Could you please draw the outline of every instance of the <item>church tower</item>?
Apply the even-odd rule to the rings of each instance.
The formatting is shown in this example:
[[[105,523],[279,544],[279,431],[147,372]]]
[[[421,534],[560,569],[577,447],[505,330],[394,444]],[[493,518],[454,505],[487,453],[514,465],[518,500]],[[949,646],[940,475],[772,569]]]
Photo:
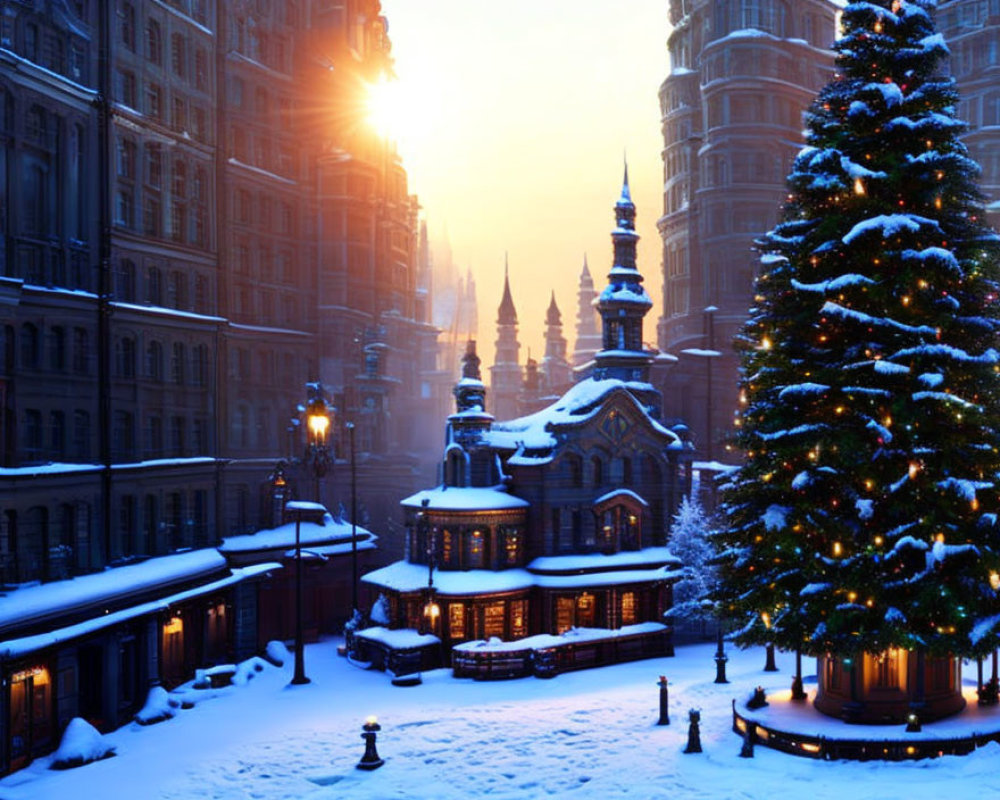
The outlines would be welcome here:
[[[566,358],[567,348],[567,343],[562,334],[561,313],[556,303],[554,291],[546,314],[545,345],[545,352],[541,367],[543,375],[542,388],[543,392],[548,395],[560,395],[568,389],[572,383],[572,369]]]
[[[578,368],[591,361],[596,353],[601,347],[601,337],[597,322],[597,315],[594,308],[594,303],[596,295],[586,256],[584,255],[583,267],[579,282],[575,348],[572,357],[573,366]]]
[[[602,322],[602,349],[595,355],[594,379],[616,378],[625,381],[648,381],[649,367],[654,357],[643,349],[642,325],[644,317],[651,307],[652,302],[642,285],[643,279],[637,268],[636,249],[639,237],[635,230],[636,208],[631,198],[626,164],[621,195],[615,206],[616,225],[612,233],[614,252],[614,263],[608,275],[608,286],[602,291],[597,306]]]
[[[522,389],[522,372],[518,361],[520,345],[517,339],[517,315],[510,290],[508,268],[505,257],[505,276],[502,300],[498,309],[496,350],[494,364],[491,368],[491,389],[494,399],[494,416],[499,419],[510,419],[518,416],[518,397]]]
[[[484,437],[491,427],[494,417],[484,411],[486,390],[481,378],[480,361],[476,351],[476,342],[469,339],[462,361],[462,377],[454,388],[457,412],[448,417],[445,456],[443,466],[444,485],[457,487],[478,486],[490,486],[499,482],[500,477],[495,456]]]

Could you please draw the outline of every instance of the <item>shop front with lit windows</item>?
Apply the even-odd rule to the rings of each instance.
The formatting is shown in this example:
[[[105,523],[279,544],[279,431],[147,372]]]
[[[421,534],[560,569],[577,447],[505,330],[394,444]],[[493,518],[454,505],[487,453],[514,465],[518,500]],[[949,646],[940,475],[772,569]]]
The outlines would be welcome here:
[[[646,503],[631,491],[615,491],[597,499],[592,510],[592,530],[608,529],[604,537],[580,554],[527,559],[528,502],[500,490],[448,486],[421,492],[403,502],[407,531],[407,559],[367,574],[363,579],[385,614],[380,624],[361,631],[355,638],[357,658],[390,671],[451,665],[456,676],[499,678],[558,672],[637,658],[672,654],[670,631],[664,620],[679,562],[663,547],[642,549],[642,515]]]
[[[56,748],[69,721],[78,716],[105,733],[131,721],[146,701],[150,686],[161,685],[169,690],[193,678],[196,669],[241,660],[256,652],[257,575],[264,575],[263,568],[229,569],[222,555],[208,550],[179,554],[105,572],[75,578],[71,587],[58,583],[18,588],[19,607],[0,609],[0,681],[0,774],[16,771]]]

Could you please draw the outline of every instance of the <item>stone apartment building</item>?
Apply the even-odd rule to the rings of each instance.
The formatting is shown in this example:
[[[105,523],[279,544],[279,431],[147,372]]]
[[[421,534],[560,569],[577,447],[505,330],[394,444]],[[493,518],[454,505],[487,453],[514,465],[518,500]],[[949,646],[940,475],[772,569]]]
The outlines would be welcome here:
[[[288,459],[281,493],[313,500],[313,477],[294,462],[303,454],[299,418],[308,382],[320,383],[336,411],[331,445],[335,462],[319,498],[334,509],[351,495],[345,422],[355,423],[359,507],[379,526],[419,484],[421,438],[432,426],[413,423],[414,414],[441,418],[423,372],[437,339],[417,277],[417,205],[394,147],[365,125],[363,103],[367,85],[387,77],[392,64],[386,23],[377,0],[5,0],[0,5],[0,435],[0,669],[6,689],[0,697],[0,771],[11,770],[52,746],[70,716],[86,716],[105,730],[131,718],[151,681],[178,681],[195,667],[244,656],[256,649],[257,570],[229,564],[214,549],[224,538],[276,524],[276,463]]]

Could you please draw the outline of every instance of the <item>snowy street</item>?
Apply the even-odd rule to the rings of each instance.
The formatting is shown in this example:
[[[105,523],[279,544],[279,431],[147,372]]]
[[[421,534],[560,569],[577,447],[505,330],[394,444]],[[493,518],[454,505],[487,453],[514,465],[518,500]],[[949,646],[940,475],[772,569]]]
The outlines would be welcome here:
[[[182,692],[197,702],[165,722],[145,728],[134,723],[106,737],[119,755],[66,772],[51,771],[46,758],[0,781],[1,800],[60,800],[95,797],[123,800],[210,798],[214,800],[304,798],[546,798],[809,798],[840,800],[848,790],[853,800],[906,797],[916,800],[963,792],[988,797],[1000,794],[996,744],[969,756],[900,763],[819,762],[780,754],[758,746],[753,759],[739,758],[740,740],[731,730],[730,699],[745,696],[756,684],[787,689],[793,665],[792,656],[778,654],[779,673],[763,673],[764,650],[729,651],[729,685],[715,685],[714,644],[679,647],[677,656],[561,675],[549,681],[535,678],[489,683],[453,679],[447,669],[424,673],[422,686],[395,687],[384,673],[360,671],[335,654],[336,640],[308,647],[305,662],[311,685],[287,688],[293,665],[264,668],[248,685]],[[377,745],[386,765],[372,773],[354,769],[364,750],[360,726],[373,713],[382,726]],[[703,754],[684,754],[688,727],[687,710],[701,708]],[[670,679],[670,726],[657,727],[659,674]]]

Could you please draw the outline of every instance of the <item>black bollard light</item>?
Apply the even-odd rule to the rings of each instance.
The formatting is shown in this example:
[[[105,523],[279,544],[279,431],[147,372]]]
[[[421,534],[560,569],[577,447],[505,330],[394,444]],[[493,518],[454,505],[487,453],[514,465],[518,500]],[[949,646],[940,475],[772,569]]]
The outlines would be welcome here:
[[[755,730],[756,726],[753,722],[747,721],[744,733],[742,746],[739,755],[742,758],[754,758],[754,744]]]
[[[381,730],[381,726],[377,722],[376,717],[370,716],[365,722],[361,736],[365,741],[365,752],[362,758],[356,766],[356,768],[369,771],[374,770],[380,767],[384,764],[384,760],[380,758],[377,752],[376,745],[377,731]]]
[[[911,711],[907,716],[907,724],[904,732],[920,732],[922,728],[919,716],[915,711]]]
[[[702,748],[700,738],[700,730],[699,726],[700,718],[700,711],[692,708],[689,712],[689,723],[688,740],[687,745],[683,752],[686,753],[702,753]]]
[[[792,680],[791,695],[791,699],[795,701],[800,701],[805,700],[807,696],[804,690],[801,672],[801,651],[796,650],[796,673]]]
[[[717,650],[714,658],[717,668],[717,674],[714,682],[717,684],[724,684],[729,682],[726,676],[726,663],[728,659],[725,654],[723,642],[723,635],[720,623],[717,636]]]
[[[660,690],[659,697],[659,714],[658,725],[670,725],[668,704],[669,700],[668,695],[668,683],[666,677],[661,675],[658,684]]]

